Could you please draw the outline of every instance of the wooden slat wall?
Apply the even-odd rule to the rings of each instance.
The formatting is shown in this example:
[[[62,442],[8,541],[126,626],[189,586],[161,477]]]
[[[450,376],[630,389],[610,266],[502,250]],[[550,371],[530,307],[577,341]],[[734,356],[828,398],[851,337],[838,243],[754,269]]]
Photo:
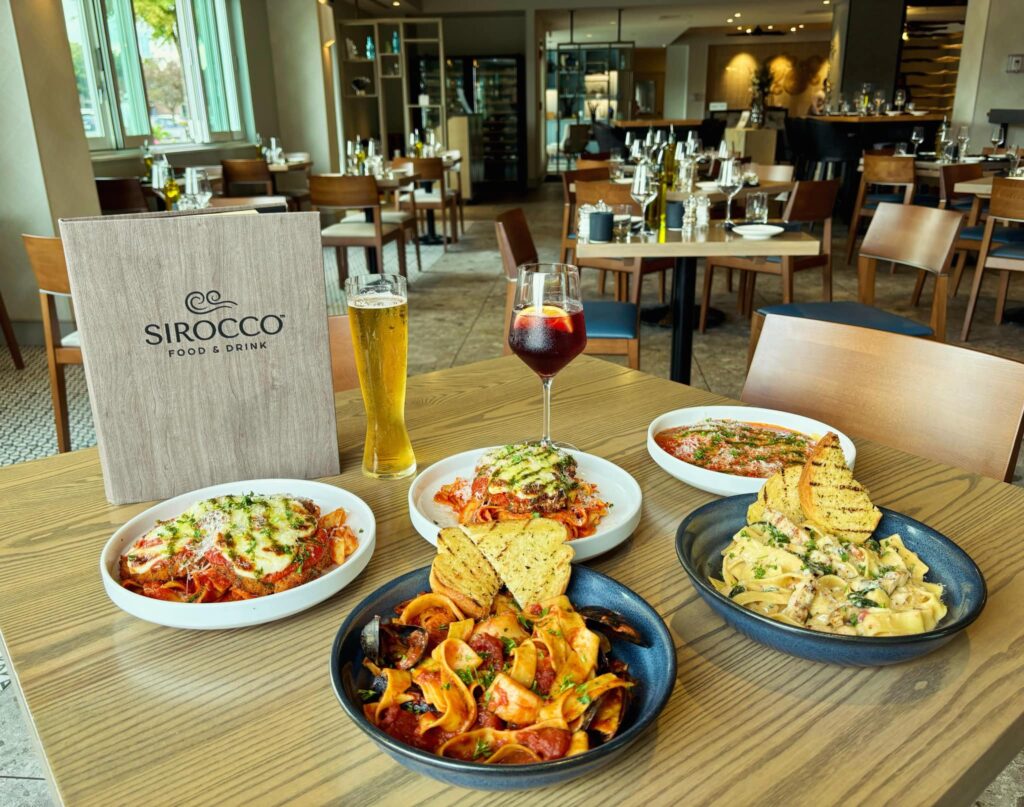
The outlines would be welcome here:
[[[908,40],[904,41],[902,49],[900,71],[902,82],[907,87],[908,97],[920,108],[951,116],[959,65],[963,34],[962,25],[952,23],[949,31],[931,26],[924,29],[908,26]]]

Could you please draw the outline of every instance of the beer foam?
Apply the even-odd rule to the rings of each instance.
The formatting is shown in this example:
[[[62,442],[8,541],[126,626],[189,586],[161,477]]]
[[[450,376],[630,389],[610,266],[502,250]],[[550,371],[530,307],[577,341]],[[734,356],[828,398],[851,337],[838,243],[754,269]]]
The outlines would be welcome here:
[[[349,307],[365,309],[374,309],[395,307],[406,304],[407,300],[403,297],[389,292],[377,293],[370,292],[361,294],[350,298],[348,302]]]

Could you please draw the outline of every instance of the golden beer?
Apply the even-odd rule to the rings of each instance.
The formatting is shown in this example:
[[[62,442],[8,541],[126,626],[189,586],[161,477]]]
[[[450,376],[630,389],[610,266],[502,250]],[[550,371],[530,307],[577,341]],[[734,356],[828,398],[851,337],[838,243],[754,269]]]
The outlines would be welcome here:
[[[404,277],[371,275],[348,279],[347,283],[349,314],[356,364],[367,417],[367,430],[363,461],[363,474],[377,478],[401,478],[416,472],[416,461],[404,421],[408,344],[408,306]]]

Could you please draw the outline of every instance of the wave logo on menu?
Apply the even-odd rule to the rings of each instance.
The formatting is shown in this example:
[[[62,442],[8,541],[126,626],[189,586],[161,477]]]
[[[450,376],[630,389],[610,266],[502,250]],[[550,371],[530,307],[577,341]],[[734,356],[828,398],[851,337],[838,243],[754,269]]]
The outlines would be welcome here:
[[[188,313],[202,318],[195,320],[179,320],[144,325],[145,343],[152,346],[163,346],[169,358],[184,357],[267,349],[268,339],[283,331],[286,314],[281,313],[237,315],[238,302],[223,298],[219,290],[213,289],[208,291],[191,290],[184,298],[184,307]],[[222,311],[227,313],[213,319],[210,315]]]

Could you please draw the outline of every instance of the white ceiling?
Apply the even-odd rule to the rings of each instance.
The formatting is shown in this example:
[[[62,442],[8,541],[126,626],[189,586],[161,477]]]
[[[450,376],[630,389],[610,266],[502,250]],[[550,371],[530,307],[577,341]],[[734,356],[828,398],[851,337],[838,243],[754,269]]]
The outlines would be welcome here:
[[[630,6],[623,9],[621,40],[635,42],[637,47],[659,47],[668,45],[691,28],[767,25],[788,26],[803,23],[831,23],[831,7],[818,0],[720,0],[716,2],[681,2],[676,5]],[[607,7],[575,10],[573,24],[573,41],[581,43],[616,40],[617,9]],[[569,11],[543,11],[541,22],[548,31],[547,42],[551,45],[569,41]],[[734,23],[726,23],[730,17]]]

